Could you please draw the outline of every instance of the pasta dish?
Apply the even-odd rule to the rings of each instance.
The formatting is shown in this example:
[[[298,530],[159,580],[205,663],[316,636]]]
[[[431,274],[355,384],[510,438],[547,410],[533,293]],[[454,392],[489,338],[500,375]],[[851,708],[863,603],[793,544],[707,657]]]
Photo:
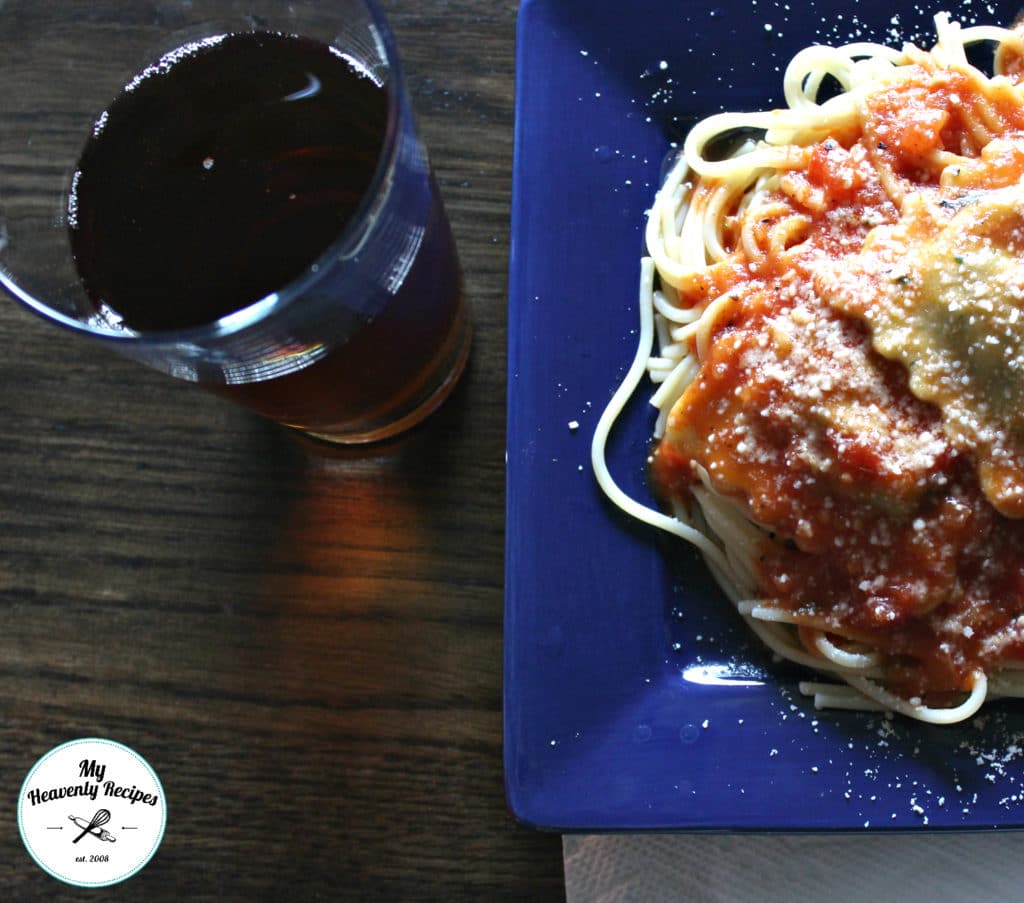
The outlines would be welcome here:
[[[606,493],[629,513],[693,543],[749,625],[775,654],[820,672],[801,686],[821,706],[888,709],[932,723],[952,723],[972,716],[987,699],[1024,693],[1024,30],[962,26],[939,13],[934,47],[811,46],[794,57],[784,74],[785,109],[711,116],[693,128],[649,213],[640,288],[641,332],[637,357],[597,426],[592,451],[596,475]],[[603,449],[616,417],[647,373],[656,386],[651,401],[658,411],[649,471],[662,511],[625,497],[608,472]],[[971,60],[991,48],[991,65],[980,69]]]

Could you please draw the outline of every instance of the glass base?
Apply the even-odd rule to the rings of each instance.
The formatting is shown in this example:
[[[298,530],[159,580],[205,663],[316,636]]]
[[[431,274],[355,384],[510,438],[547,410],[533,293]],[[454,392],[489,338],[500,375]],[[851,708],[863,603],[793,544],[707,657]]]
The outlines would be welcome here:
[[[451,351],[445,356],[443,366],[438,370],[446,374],[428,394],[387,422],[366,429],[333,433],[329,431],[321,432],[293,427],[298,432],[307,437],[336,446],[363,446],[391,439],[421,423],[441,405],[453,391],[464,371],[469,358],[473,332],[470,318],[465,314],[460,317],[461,327],[454,334],[451,341]]]

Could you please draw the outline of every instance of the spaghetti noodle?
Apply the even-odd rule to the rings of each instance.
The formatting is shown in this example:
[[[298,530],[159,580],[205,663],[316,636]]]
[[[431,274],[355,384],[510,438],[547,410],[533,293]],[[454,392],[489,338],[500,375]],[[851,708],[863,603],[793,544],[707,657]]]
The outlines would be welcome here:
[[[692,129],[649,214],[640,290],[640,340],[635,360],[598,423],[592,446],[594,470],[605,493],[632,515],[694,544],[745,620],[774,653],[832,677],[800,685],[820,706],[887,709],[936,724],[969,718],[989,698],[1024,695],[1024,263],[1024,32],[988,26],[962,27],[940,12],[932,50],[861,43],[840,47],[811,46],[794,57],[784,76],[786,109],[712,116]],[[604,448],[614,421],[647,372],[657,387],[650,401],[658,410],[651,473],[667,511],[653,510],[624,495],[608,472]],[[992,76],[968,62],[967,47],[995,43]],[[727,138],[734,145],[730,155],[715,159],[709,150]]]

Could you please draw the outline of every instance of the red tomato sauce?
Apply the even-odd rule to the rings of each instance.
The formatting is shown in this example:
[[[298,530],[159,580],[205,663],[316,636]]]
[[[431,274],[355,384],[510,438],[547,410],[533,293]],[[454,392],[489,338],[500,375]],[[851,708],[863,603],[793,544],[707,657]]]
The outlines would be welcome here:
[[[784,216],[802,216],[808,223],[798,243],[783,254],[752,260],[743,253],[734,223],[732,258],[713,288],[735,300],[714,324],[711,344],[697,376],[676,405],[653,458],[652,479],[662,496],[682,499],[702,476],[719,493],[735,500],[773,537],[757,550],[757,592],[767,603],[795,614],[801,623],[831,633],[839,643],[860,642],[883,653],[887,686],[907,698],[922,697],[934,705],[954,701],[971,685],[972,671],[1024,661],[1024,522],[999,516],[980,492],[972,463],[945,440],[939,410],[911,395],[903,367],[874,353],[866,325],[830,307],[822,289],[846,256],[858,254],[870,229],[898,218],[898,192],[937,187],[941,168],[934,163],[936,150],[979,156],[980,148],[966,124],[973,94],[966,75],[921,71],[917,82],[870,98],[862,131],[820,142],[810,150],[804,168],[785,174],[772,199],[788,211],[758,224],[764,235]],[[995,155],[971,179],[994,182],[1024,174],[1024,153]],[[1024,127],[1020,105],[996,105],[1009,137]],[[695,282],[689,303],[705,303],[708,289]]]

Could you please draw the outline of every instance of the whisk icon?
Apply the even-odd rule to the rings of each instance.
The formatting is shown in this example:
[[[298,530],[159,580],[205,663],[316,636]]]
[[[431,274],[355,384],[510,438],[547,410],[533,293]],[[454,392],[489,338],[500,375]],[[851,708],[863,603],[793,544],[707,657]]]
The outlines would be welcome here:
[[[103,831],[96,831],[103,825],[110,821],[111,815],[110,811],[100,808],[94,815],[91,820],[87,823],[82,831],[72,842],[77,844],[82,837],[90,832],[104,840],[108,838],[101,836],[109,832]],[[78,819],[71,817],[77,826],[81,827],[85,819]]]

